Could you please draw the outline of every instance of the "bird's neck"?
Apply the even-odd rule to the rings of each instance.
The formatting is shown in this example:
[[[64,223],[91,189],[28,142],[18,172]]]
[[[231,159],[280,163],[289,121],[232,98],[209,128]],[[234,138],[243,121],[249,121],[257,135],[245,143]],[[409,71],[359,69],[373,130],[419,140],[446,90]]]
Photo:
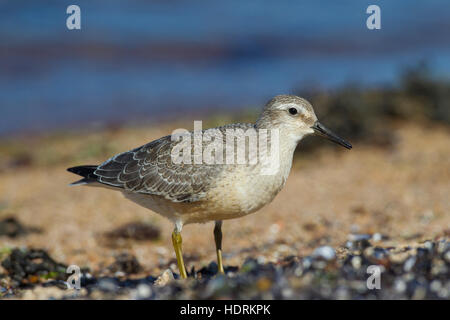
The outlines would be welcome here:
[[[297,140],[282,130],[268,130],[268,136],[269,136],[267,148],[267,158],[262,157],[261,160],[262,168],[261,166],[261,175],[276,176],[280,179],[280,186],[283,186],[290,172],[294,152],[297,145]],[[261,145],[260,147],[260,153],[261,151]],[[259,133],[261,136],[261,131]]]
[[[280,130],[280,159],[281,163],[284,163],[285,166],[289,166],[289,171],[292,164],[293,159],[293,155],[298,144],[301,139],[302,138],[295,137],[291,134],[282,130]]]

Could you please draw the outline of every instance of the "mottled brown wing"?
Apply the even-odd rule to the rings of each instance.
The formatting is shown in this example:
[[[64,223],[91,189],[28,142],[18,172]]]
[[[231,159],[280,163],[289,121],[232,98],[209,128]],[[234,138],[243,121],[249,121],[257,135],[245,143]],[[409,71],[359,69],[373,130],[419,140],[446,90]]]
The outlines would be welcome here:
[[[213,165],[177,164],[173,163],[171,156],[171,151],[175,142],[172,142],[170,136],[166,136],[130,151],[119,154],[113,157],[97,167],[94,174],[98,176],[97,181],[103,184],[124,189],[133,192],[145,194],[158,195],[175,202],[192,202],[200,200],[204,197],[207,190],[211,187],[215,177],[221,170],[221,166]]]

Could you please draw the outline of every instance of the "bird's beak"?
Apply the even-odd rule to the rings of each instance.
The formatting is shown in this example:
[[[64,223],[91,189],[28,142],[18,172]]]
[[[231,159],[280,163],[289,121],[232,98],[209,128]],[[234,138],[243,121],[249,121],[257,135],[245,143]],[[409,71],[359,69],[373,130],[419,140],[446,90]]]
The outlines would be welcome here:
[[[335,143],[336,143],[348,149],[352,149],[352,145],[348,142],[343,139],[324,126],[318,121],[317,120],[311,128],[315,131],[315,133],[318,135],[328,139]]]

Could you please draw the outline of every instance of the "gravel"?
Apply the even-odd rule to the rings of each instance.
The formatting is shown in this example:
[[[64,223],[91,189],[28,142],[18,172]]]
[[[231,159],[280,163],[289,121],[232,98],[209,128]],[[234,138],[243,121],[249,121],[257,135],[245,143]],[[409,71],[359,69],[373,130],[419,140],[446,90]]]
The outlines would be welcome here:
[[[275,263],[258,258],[247,258],[240,267],[225,267],[226,275],[217,275],[217,264],[213,262],[197,271],[192,269],[187,280],[179,280],[179,276],[168,268],[160,275],[136,279],[131,279],[129,275],[133,269],[122,268],[125,276],[119,277],[97,277],[82,269],[81,290],[67,289],[62,279],[46,279],[32,283],[29,276],[47,274],[53,275],[50,270],[59,270],[64,265],[54,261],[42,250],[15,250],[1,263],[7,272],[0,278],[0,297],[6,298],[51,299],[203,299],[222,299],[226,298],[239,299],[450,299],[450,243],[446,237],[428,241],[411,246],[383,247],[377,246],[379,239],[360,235],[351,235],[344,246],[337,248],[327,246],[317,247],[310,256],[291,256],[281,259]],[[133,261],[130,265],[139,264],[134,256],[126,255],[116,258],[120,261]],[[44,260],[38,265],[32,261],[37,256]]]

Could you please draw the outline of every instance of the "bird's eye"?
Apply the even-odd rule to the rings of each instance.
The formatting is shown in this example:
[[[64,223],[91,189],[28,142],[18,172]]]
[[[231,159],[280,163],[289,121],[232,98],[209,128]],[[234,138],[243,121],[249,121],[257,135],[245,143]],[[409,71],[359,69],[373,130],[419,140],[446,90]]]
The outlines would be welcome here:
[[[299,111],[295,108],[289,108],[289,110],[288,110],[291,115],[296,115],[298,112]]]

